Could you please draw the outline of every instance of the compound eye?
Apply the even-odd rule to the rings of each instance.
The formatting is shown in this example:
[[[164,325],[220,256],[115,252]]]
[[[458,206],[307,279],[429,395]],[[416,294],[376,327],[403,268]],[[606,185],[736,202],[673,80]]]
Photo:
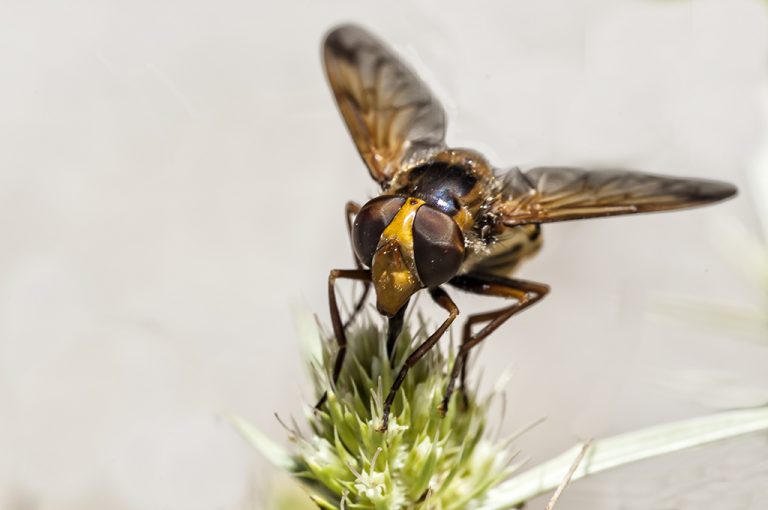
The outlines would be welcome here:
[[[384,230],[393,219],[405,201],[405,197],[387,196],[382,196],[373,199],[364,205],[355,217],[352,232],[352,240],[353,248],[357,257],[365,266],[370,267],[380,238]]]
[[[456,275],[464,259],[464,243],[463,236],[458,226],[450,216],[428,206],[422,206],[417,212],[413,226],[414,252],[417,271],[422,283],[428,287],[433,287],[446,282]]]

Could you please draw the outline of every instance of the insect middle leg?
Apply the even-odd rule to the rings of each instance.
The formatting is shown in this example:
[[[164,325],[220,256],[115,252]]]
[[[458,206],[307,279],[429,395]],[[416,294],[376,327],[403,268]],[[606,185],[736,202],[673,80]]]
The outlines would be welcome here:
[[[515,299],[516,303],[498,310],[469,316],[463,327],[462,334],[462,342],[454,364],[441,407],[442,412],[447,411],[457,378],[461,375],[460,387],[463,391],[465,387],[466,371],[469,351],[481,342],[512,316],[541,300],[549,291],[549,285],[524,280],[507,278],[497,276],[474,274],[457,276],[448,283],[463,290],[477,294]],[[472,326],[481,323],[487,323],[482,329],[473,335]]]
[[[335,285],[336,280],[340,278],[356,280],[370,283],[371,278],[370,271],[365,269],[345,270],[335,269],[330,272],[328,280],[328,296],[332,327],[339,349],[337,353],[332,374],[332,380],[335,385],[341,372],[345,356],[347,343],[345,327],[342,321],[336,298]],[[321,397],[314,409],[318,409],[323,405],[327,398],[327,390]]]
[[[450,314],[435,332],[420,345],[416,349],[405,361],[396,378],[385,400],[383,410],[382,424],[379,430],[383,432],[387,430],[390,411],[396,395],[406,376],[409,369],[419,361],[428,351],[434,347],[450,325],[458,315],[459,311],[456,305],[447,293],[438,286],[429,290],[431,296],[435,302]]]

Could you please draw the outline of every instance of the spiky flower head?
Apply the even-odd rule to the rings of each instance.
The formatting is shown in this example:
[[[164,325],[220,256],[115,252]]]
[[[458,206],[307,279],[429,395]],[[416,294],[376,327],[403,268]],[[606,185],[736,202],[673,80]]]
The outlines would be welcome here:
[[[349,331],[347,358],[337,384],[331,385],[329,376],[336,350],[333,342],[326,342],[320,365],[315,371],[314,384],[318,398],[327,389],[329,398],[320,411],[310,411],[307,415],[312,434],[304,436],[297,433],[296,474],[313,488],[311,496],[321,508],[462,510],[511,473],[510,461],[513,455],[506,445],[491,443],[485,435],[485,418],[490,398],[478,402],[472,394],[455,395],[444,416],[439,408],[448,379],[449,358],[440,349],[434,348],[410,370],[394,402],[387,432],[380,432],[383,401],[405,359],[426,336],[423,325],[413,336],[407,329],[399,338],[392,362],[387,358],[385,334],[370,323]]]

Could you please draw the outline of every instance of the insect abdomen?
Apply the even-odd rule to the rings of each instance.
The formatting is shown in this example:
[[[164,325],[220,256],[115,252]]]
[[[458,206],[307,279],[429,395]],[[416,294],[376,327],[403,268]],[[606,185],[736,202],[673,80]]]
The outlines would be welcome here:
[[[504,236],[491,244],[480,246],[473,252],[469,254],[460,272],[465,273],[471,271],[502,276],[508,276],[513,273],[519,264],[524,260],[536,254],[541,247],[542,242],[541,229],[540,225],[533,224],[510,228]]]

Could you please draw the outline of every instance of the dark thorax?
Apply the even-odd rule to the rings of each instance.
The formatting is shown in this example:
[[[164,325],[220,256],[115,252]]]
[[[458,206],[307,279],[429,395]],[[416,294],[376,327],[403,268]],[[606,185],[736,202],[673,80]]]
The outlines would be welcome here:
[[[387,193],[413,197],[423,200],[429,205],[453,218],[465,234],[469,234],[480,215],[483,207],[490,197],[495,180],[489,166],[482,156],[472,151],[460,149],[450,149],[438,153],[430,158],[415,162],[395,176]]]

